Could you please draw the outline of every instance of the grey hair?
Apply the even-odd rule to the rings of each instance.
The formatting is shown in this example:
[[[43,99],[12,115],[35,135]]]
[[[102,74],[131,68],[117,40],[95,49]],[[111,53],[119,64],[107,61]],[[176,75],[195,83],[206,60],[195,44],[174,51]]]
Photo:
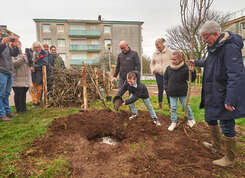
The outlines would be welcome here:
[[[163,45],[164,45],[165,41],[165,39],[163,38],[159,38],[157,39],[156,39],[155,43],[159,43]]]
[[[217,22],[212,20],[213,21],[206,21],[201,27],[199,31],[200,34],[211,34],[216,32],[217,33],[221,33],[221,27]]]
[[[37,41],[32,44],[32,49],[34,52],[34,48],[38,46],[40,46],[43,51],[43,47],[41,43]]]

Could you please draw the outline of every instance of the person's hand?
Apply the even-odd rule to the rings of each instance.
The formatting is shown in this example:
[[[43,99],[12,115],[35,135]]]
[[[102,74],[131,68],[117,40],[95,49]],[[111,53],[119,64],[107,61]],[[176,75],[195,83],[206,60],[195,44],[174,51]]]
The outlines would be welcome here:
[[[156,71],[154,69],[153,74],[156,74]]]
[[[7,44],[10,42],[10,38],[9,37],[5,37],[2,39],[2,43],[6,45]]]
[[[125,101],[123,101],[122,106],[123,106],[127,105],[125,103]]]
[[[34,67],[30,67],[31,71],[31,72],[35,72],[35,68]]]
[[[227,105],[228,104],[225,104],[225,108],[229,111],[231,112],[235,110],[235,107]]]
[[[112,82],[117,81],[117,78],[115,77],[113,77],[111,81]]]

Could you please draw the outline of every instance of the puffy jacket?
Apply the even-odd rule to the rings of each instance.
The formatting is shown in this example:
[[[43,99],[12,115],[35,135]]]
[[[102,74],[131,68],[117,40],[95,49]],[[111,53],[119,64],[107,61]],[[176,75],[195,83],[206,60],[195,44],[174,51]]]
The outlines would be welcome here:
[[[238,118],[245,117],[245,69],[242,57],[241,49],[243,48],[243,41],[240,35],[229,32],[229,37],[224,39],[224,34],[221,34],[212,47],[208,47],[208,56],[206,60],[196,60],[195,65],[202,67],[204,67],[204,72],[202,84],[203,84],[202,91],[202,95],[200,107],[205,109],[205,117],[206,121],[215,120],[226,120]],[[225,104],[235,107],[235,111],[231,112],[225,109]]]
[[[129,93],[133,95],[133,96],[126,100],[125,103],[127,105],[132,103],[136,101],[140,98],[144,99],[149,98],[148,90],[147,90],[146,86],[142,83],[140,81],[139,77],[139,73],[136,71],[132,71],[136,74],[137,80],[137,86],[136,88],[132,86],[129,85],[126,79],[123,85],[119,90],[117,94],[117,96],[118,96],[122,97],[125,92],[128,91],[129,91]]]

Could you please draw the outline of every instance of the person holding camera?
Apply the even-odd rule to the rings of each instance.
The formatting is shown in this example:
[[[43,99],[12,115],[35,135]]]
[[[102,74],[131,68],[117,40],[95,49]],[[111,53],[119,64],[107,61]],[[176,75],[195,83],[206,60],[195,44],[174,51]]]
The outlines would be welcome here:
[[[17,114],[18,113],[22,113],[27,110],[26,103],[26,94],[28,90],[31,85],[31,73],[30,68],[31,64],[28,60],[26,54],[22,54],[21,47],[21,43],[19,40],[17,43],[17,46],[19,50],[19,55],[15,57],[12,57],[14,68],[13,80],[14,100],[15,105]]]
[[[14,57],[18,55],[19,51],[17,47],[17,41],[14,39],[9,38],[11,37],[4,37],[0,43],[0,121],[11,121],[10,117],[16,116],[11,112],[11,109],[9,105],[9,97],[12,86],[13,76],[13,65],[11,57],[14,56]]]

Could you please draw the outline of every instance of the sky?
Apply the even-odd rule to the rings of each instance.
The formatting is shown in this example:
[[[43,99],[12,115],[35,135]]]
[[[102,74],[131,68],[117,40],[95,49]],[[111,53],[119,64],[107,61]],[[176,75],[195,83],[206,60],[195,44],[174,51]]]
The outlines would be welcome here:
[[[30,47],[33,42],[36,41],[36,30],[34,18],[65,19],[82,19],[97,20],[98,15],[101,15],[103,20],[115,20],[138,21],[144,21],[142,34],[143,36],[143,54],[151,57],[155,49],[154,43],[157,38],[166,36],[166,30],[180,24],[180,15],[179,0],[103,0],[91,0],[87,1],[81,0],[44,0],[40,1],[36,0],[13,0],[11,1],[1,0],[0,5],[0,25],[7,25],[8,29],[22,37],[20,39],[22,43],[23,47]],[[211,8],[225,13],[238,11],[245,8],[245,0],[215,0]]]

